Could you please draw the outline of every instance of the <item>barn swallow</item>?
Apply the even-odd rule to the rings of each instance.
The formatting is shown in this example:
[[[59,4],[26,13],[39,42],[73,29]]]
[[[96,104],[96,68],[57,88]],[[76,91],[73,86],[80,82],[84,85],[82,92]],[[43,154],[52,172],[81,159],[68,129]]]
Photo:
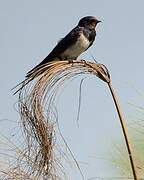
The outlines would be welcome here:
[[[95,39],[96,35],[96,31],[95,29],[97,25],[100,21],[94,17],[92,16],[87,16],[80,19],[80,20],[77,26],[68,33],[65,37],[61,39],[55,47],[44,60],[30,71],[28,72],[26,77],[29,77],[33,71],[34,71],[40,68],[41,66],[42,65],[54,60],[75,60],[85,51],[92,45]]]

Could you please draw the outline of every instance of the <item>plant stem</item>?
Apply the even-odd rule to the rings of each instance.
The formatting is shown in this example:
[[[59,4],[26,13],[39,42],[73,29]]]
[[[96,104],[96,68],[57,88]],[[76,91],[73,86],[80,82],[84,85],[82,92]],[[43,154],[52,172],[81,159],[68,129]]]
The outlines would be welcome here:
[[[138,180],[138,176],[137,174],[136,167],[133,156],[132,152],[132,148],[130,143],[130,139],[129,138],[127,129],[125,124],[125,120],[124,120],[123,116],[118,100],[115,92],[112,86],[111,82],[108,83],[108,84],[111,94],[113,98],[114,102],[119,118],[121,126],[125,141],[128,153],[131,166],[131,167],[133,174],[134,180]]]

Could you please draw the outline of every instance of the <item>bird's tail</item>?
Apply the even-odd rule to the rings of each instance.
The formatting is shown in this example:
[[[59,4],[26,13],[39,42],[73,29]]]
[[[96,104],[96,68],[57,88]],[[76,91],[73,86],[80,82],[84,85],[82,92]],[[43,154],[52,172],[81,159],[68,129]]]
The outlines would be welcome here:
[[[38,71],[44,67],[45,65],[46,64],[54,60],[55,60],[53,56],[52,57],[50,53],[46,58],[32,69],[27,73],[26,78],[30,77],[30,76]]]
[[[45,65],[46,64],[52,61],[57,60],[61,60],[59,58],[52,53],[50,53],[44,60],[37,65],[31,70],[27,73],[26,78],[30,77],[32,74],[38,71],[44,67]]]
[[[39,75],[47,69],[50,68],[46,65],[49,63],[41,64],[41,63],[35,67],[26,74],[26,78],[29,78],[33,76],[33,78],[37,77]]]

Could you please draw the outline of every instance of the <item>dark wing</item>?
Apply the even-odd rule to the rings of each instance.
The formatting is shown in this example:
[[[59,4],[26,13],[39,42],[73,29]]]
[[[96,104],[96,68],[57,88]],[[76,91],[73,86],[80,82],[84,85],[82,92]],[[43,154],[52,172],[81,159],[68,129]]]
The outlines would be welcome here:
[[[76,26],[75,28],[62,39],[60,41],[45,59],[39,64],[30,71],[28,72],[26,77],[28,77],[31,73],[33,71],[38,68],[42,65],[51,61],[55,60],[57,58],[61,58],[61,54],[69,47],[74,44],[77,39],[83,31],[84,28],[82,27]]]
[[[80,35],[83,31],[84,28],[82,27],[76,26],[75,28],[62,39],[61,40],[50,53],[45,59],[46,59],[50,61],[57,57],[58,59],[64,51],[75,43]]]

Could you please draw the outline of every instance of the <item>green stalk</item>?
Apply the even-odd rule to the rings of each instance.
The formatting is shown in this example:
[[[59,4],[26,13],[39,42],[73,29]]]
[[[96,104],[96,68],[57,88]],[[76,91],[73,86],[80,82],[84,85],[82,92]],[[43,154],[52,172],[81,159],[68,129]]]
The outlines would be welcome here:
[[[121,110],[120,105],[117,98],[116,94],[112,86],[111,82],[112,81],[108,82],[108,86],[110,90],[115,106],[118,114],[121,126],[125,141],[127,149],[130,162],[132,171],[133,173],[134,180],[138,180],[139,179],[137,174],[136,167],[136,166],[132,152],[132,148],[130,142],[129,136],[128,135],[128,131],[125,124],[125,119],[124,121],[123,115]]]

